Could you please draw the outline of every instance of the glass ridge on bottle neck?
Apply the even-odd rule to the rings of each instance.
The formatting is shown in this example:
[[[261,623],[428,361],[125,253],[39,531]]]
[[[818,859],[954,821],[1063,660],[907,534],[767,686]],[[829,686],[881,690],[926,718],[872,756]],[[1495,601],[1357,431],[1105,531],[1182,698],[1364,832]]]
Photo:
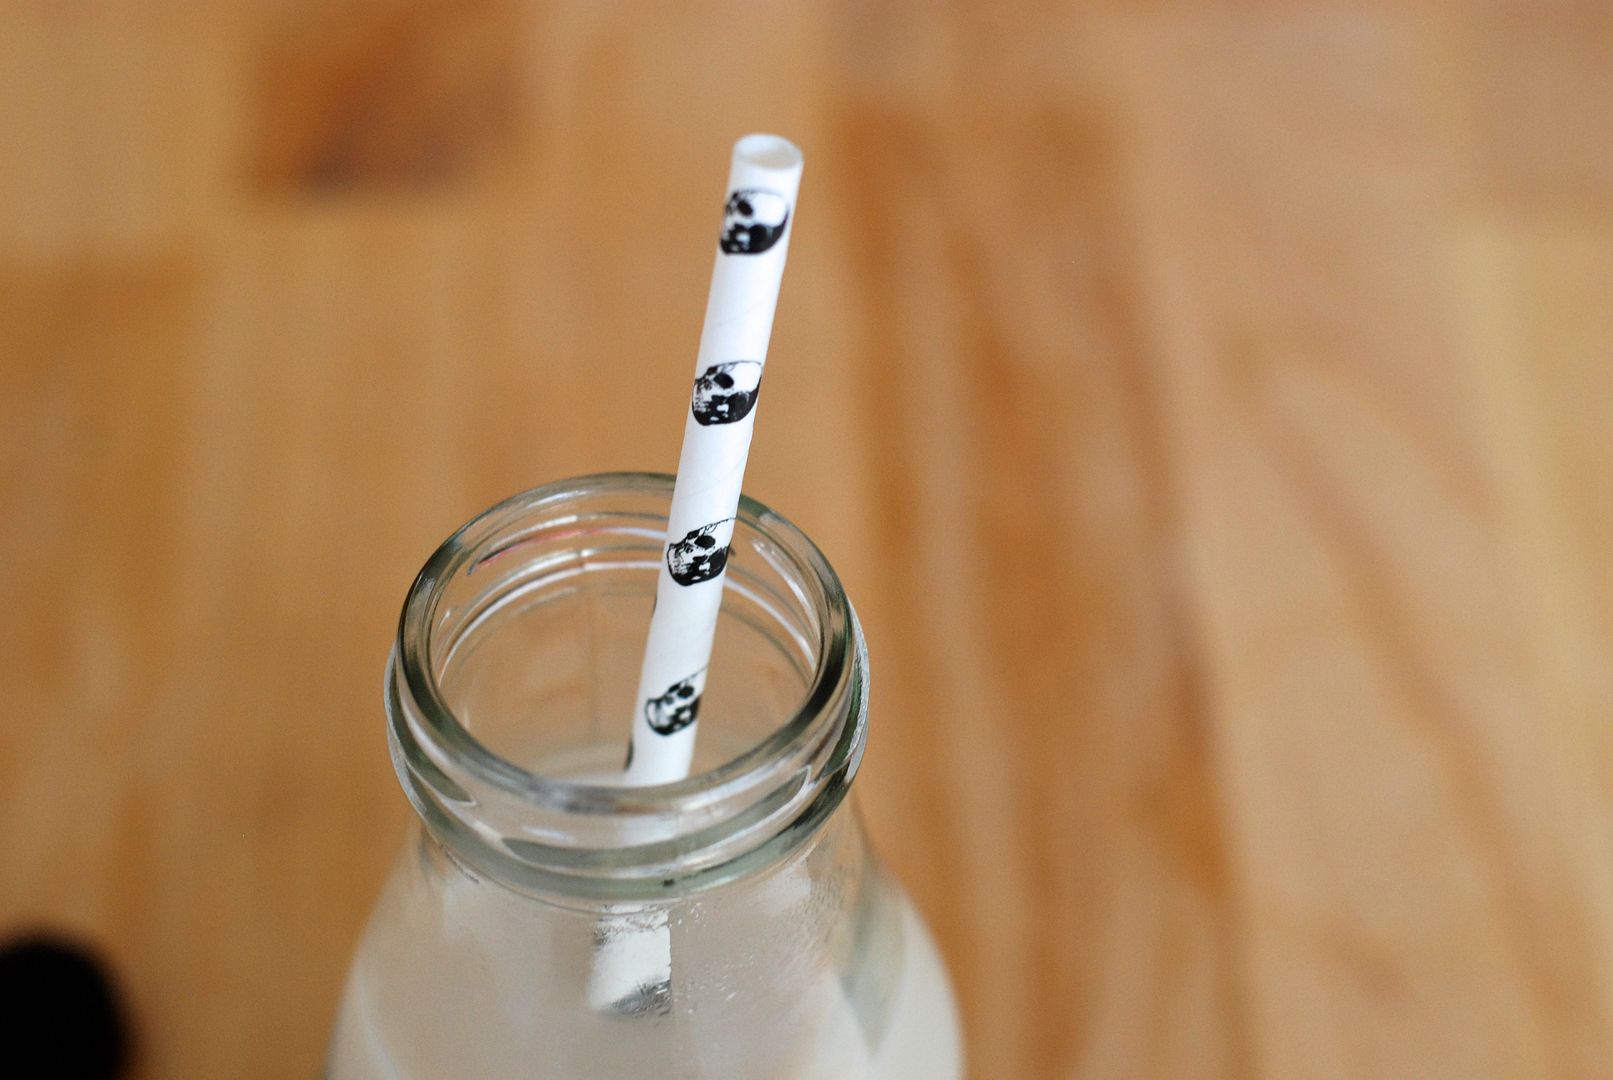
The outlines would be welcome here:
[[[531,770],[492,751],[451,708],[441,680],[465,633],[487,633],[513,598],[540,595],[545,588],[582,587],[591,571],[638,577],[653,596],[653,571],[659,564],[671,477],[650,474],[604,474],[547,485],[508,499],[470,521],[434,552],[409,591],[386,677],[388,736],[396,771],[411,802],[435,837],[465,868],[511,887],[562,901],[609,903],[669,901],[767,868],[786,858],[816,832],[841,803],[861,760],[866,736],[868,665],[862,633],[834,571],[809,539],[786,520],[750,498],[742,501],[734,543],[752,545],[754,574],[738,568],[724,586],[746,592],[759,619],[774,618],[777,639],[802,652],[803,671],[810,674],[800,706],[759,741],[727,762],[673,783],[643,787],[615,786]]]

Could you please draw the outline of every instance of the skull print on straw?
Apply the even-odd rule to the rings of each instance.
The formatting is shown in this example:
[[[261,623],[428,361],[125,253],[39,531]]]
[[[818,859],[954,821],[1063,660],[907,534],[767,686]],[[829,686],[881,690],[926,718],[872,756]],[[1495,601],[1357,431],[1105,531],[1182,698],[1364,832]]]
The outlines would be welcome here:
[[[684,779],[691,768],[699,712],[722,596],[731,543],[803,162],[799,149],[778,135],[750,135],[738,140],[733,150],[726,203],[670,509],[664,552],[634,706],[624,784],[643,786]],[[588,984],[588,997],[593,1007],[631,1016],[662,1014],[671,1008],[671,937],[664,912],[617,913],[617,926],[600,926]]]
[[[769,135],[749,135],[734,146],[726,203],[669,517],[666,549],[636,697],[626,783],[640,786],[682,779],[689,771],[696,736],[699,702],[714,636],[733,531],[802,168],[801,152],[785,139]]]

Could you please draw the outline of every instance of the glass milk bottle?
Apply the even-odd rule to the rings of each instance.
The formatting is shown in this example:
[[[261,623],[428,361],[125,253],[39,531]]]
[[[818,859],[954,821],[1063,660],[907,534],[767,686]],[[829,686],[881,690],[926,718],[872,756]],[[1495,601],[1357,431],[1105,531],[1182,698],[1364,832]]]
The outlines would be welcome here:
[[[803,533],[760,504],[745,500],[734,532],[718,635],[701,704],[699,744],[691,778],[657,787],[626,788],[599,783],[621,769],[671,489],[670,477],[618,474],[561,482],[511,498],[474,519],[433,554],[409,592],[385,683],[393,765],[420,819],[381,893],[354,960],[327,1064],[330,1080],[477,1078],[537,1080],[957,1080],[963,1076],[958,1026],[948,981],[926,928],[869,847],[848,793],[867,738],[869,668],[860,629],[833,570]],[[641,992],[601,1006],[588,989],[600,966],[642,953],[670,952],[670,979],[646,978]]]

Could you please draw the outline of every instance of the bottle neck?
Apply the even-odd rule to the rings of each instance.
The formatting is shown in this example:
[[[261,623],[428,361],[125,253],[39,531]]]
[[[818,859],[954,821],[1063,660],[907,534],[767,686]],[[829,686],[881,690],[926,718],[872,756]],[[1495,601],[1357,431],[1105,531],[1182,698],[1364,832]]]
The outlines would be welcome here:
[[[804,534],[762,505],[745,499],[734,533],[694,775],[673,783],[637,788],[616,784],[630,731],[633,683],[659,569],[670,477],[616,473],[562,482],[513,497],[472,520],[432,555],[408,594],[385,684],[390,746],[400,781],[426,825],[456,859],[479,874],[546,896],[609,903],[675,899],[777,865],[814,835],[841,805],[860,762],[866,733],[867,657],[860,629],[832,568]]]

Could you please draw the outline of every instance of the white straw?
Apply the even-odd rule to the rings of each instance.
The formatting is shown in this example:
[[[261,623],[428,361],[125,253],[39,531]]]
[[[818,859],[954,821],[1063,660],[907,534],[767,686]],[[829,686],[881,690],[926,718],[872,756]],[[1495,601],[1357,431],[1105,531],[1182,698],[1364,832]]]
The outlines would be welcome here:
[[[653,610],[631,721],[631,741],[623,783],[642,787],[687,777],[694,752],[698,714],[723,594],[723,577],[734,527],[803,164],[800,150],[780,136],[756,134],[739,139],[734,148],[718,245]],[[607,930],[602,926],[587,990],[592,1005],[629,1015],[658,1014],[670,1007],[671,937],[663,916],[652,915]]]
[[[632,719],[632,743],[625,783],[647,785],[683,779],[689,772],[697,731],[696,721],[723,593],[723,573],[731,541],[802,169],[802,157],[795,145],[775,135],[748,135],[735,143],[724,215],[669,516],[667,541]]]

